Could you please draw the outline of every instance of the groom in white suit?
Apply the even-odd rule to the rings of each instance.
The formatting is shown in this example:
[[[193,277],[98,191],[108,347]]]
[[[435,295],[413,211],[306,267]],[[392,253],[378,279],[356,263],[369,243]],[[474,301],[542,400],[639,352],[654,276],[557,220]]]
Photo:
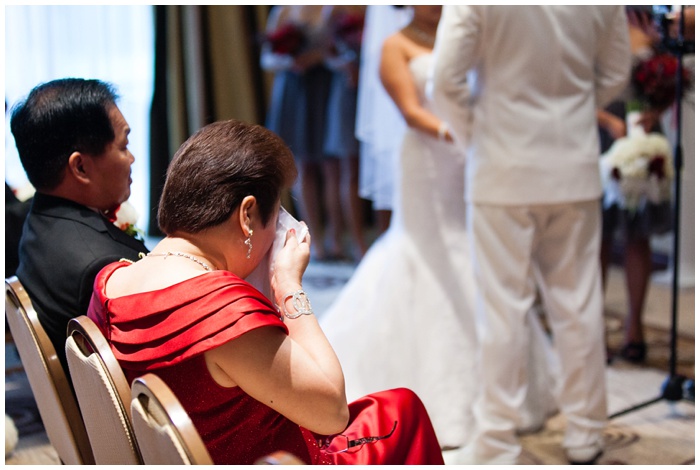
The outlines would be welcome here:
[[[459,454],[460,463],[516,464],[521,448],[516,435],[517,412],[528,387],[524,376],[527,340],[525,314],[534,302],[538,286],[553,334],[555,350],[560,363],[559,407],[568,420],[563,445],[570,463],[593,463],[602,453],[601,437],[606,421],[605,356],[602,288],[599,265],[601,184],[598,167],[599,149],[595,111],[615,97],[628,81],[631,62],[626,16],[622,6],[469,6],[445,5],[436,41],[432,96],[440,114],[451,125],[454,137],[468,148],[466,179],[467,220],[478,292],[474,303],[478,324],[481,392],[474,406],[478,430],[472,442]],[[467,80],[470,69],[475,74],[473,83]]]

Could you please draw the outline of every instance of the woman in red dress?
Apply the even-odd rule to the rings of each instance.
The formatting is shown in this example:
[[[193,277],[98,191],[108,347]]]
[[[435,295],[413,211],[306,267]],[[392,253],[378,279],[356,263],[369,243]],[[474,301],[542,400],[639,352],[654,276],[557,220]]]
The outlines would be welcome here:
[[[293,229],[288,231],[283,246],[275,256],[271,279],[272,301],[245,280],[268,256],[275,238],[282,190],[290,187],[297,175],[292,154],[278,136],[262,127],[235,121],[222,121],[204,127],[181,146],[170,165],[159,206],[158,223],[166,236],[149,255],[137,261],[122,260],[103,269],[97,277],[88,316],[101,327],[129,380],[148,372],[157,374],[168,384],[185,407],[216,464],[250,464],[273,451],[286,450],[308,464],[443,464],[441,452],[430,420],[420,399],[407,388],[374,393],[347,405],[343,373],[335,354],[318,324],[300,282],[309,260],[309,234],[299,241]],[[357,351],[367,355],[367,366],[372,367],[371,351]]]

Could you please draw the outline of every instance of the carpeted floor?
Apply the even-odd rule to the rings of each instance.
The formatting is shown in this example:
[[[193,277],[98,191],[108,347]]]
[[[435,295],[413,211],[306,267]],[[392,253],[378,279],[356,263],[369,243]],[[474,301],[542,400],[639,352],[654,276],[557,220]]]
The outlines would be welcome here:
[[[686,401],[670,402],[664,400],[625,414],[610,420],[604,432],[604,454],[598,462],[599,465],[678,465],[695,463],[695,427],[694,404]],[[658,370],[625,364],[620,361],[607,369],[608,407],[611,415],[659,397],[666,374]],[[522,463],[535,465],[544,464],[567,464],[561,445],[566,420],[560,415],[556,415],[549,420],[541,432],[522,437],[523,448]]]
[[[695,428],[694,403],[683,400],[673,402],[662,400],[610,420],[605,432],[605,452],[598,464],[659,465],[695,464]],[[607,368],[608,403],[611,415],[660,397],[663,383],[669,375],[670,286],[663,282],[653,282],[650,287],[645,314],[645,327],[649,345],[649,358],[645,366],[635,366],[618,359]],[[59,464],[58,459],[46,436],[24,373],[15,366],[20,365],[12,346],[6,342],[5,410],[14,420],[20,434],[18,446],[12,454],[6,457],[6,464]],[[353,264],[335,263],[331,264],[311,263],[303,281],[318,315],[322,315],[354,270]],[[520,463],[533,465],[546,464],[567,464],[560,445],[564,424],[563,416],[557,414],[549,420],[541,431],[521,437],[524,449]],[[677,373],[694,378],[695,351],[694,346],[694,288],[686,288],[679,291],[677,362]],[[614,349],[620,345],[625,298],[622,274],[618,269],[612,269],[606,296],[606,315],[609,346]],[[450,454],[446,452],[446,459],[449,463]]]

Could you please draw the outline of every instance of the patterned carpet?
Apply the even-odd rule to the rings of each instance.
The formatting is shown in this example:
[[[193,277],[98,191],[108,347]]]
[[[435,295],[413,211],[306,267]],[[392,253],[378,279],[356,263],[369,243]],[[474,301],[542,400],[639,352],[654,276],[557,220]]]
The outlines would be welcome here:
[[[673,401],[661,401],[624,414],[610,421],[605,431],[605,451],[598,464],[659,465],[695,464],[695,426],[694,403],[685,400]],[[659,397],[669,371],[669,333],[668,304],[670,297],[668,284],[652,283],[649,293],[645,315],[645,324],[649,347],[649,358],[645,366],[635,366],[618,359],[607,368],[608,410],[613,414]],[[19,445],[10,456],[6,456],[6,464],[59,464],[57,456],[48,442],[30,389],[13,347],[6,339],[5,354],[6,375],[5,382],[5,410],[13,419],[20,433]],[[354,265],[341,263],[311,263],[304,279],[304,286],[313,302],[314,309],[320,317],[353,272]],[[555,415],[546,424],[544,430],[522,437],[523,451],[520,463],[534,465],[567,463],[560,445],[565,422],[561,415]],[[695,351],[694,346],[694,289],[682,290],[679,296],[679,327],[677,373],[694,378]],[[624,296],[621,272],[612,271],[606,295],[606,313],[608,344],[614,350],[621,342]],[[449,464],[450,454],[446,452],[446,459]]]
[[[598,462],[599,465],[681,465],[695,463],[695,425],[694,404],[686,401],[669,402],[664,400],[628,413],[610,420],[604,432],[604,454]],[[608,408],[611,415],[659,397],[666,374],[658,370],[628,365],[620,361],[607,369]],[[535,465],[544,464],[567,464],[561,445],[566,420],[560,414],[550,419],[542,431],[522,437],[523,447],[522,463]]]

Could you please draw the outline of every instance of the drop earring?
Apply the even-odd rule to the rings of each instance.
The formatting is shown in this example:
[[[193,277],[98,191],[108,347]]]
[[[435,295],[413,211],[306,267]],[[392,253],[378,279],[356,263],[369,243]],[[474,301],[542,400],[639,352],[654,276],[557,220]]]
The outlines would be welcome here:
[[[249,233],[248,237],[244,242],[248,249],[246,259],[250,259],[252,251],[252,240],[253,230],[250,230]]]

